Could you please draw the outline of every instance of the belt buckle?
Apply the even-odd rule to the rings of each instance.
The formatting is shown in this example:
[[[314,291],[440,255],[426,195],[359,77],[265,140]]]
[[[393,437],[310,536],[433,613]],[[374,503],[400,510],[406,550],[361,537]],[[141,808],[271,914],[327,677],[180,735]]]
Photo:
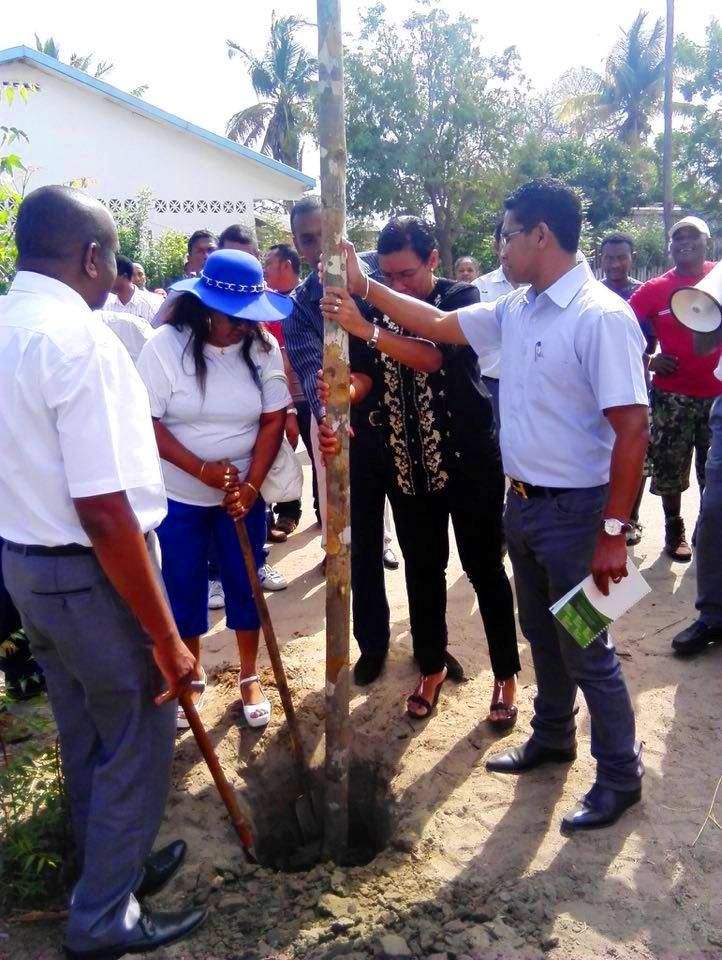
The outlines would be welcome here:
[[[510,478],[510,484],[515,493],[525,500],[529,500],[525,484],[521,481],[516,480]]]

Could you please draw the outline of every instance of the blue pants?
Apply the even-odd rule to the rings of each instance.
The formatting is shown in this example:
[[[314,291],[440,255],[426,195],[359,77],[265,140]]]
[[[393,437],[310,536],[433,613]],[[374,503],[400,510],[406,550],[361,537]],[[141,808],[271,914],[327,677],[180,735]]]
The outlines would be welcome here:
[[[713,628],[722,628],[722,397],[718,397],[713,406],[710,418],[711,442],[707,458],[705,475],[706,479],[697,529],[696,542],[697,585],[698,592],[696,606],[702,622]]]
[[[154,661],[150,639],[106,577],[95,556],[43,557],[24,555],[5,545],[2,560],[6,585],[20,613],[34,655],[43,668],[60,741],[64,775],[81,872],[71,898],[65,944],[77,951],[99,950],[126,941],[136,928],[140,910],[132,891],[139,882],[161,820],[169,787],[176,729],[176,702],[169,702],[158,708],[153,701],[165,684]],[[158,542],[151,535],[148,546],[153,561]]]
[[[556,496],[523,499],[511,490],[508,495],[505,516],[507,542],[514,573],[521,629],[530,644],[537,681],[537,693],[534,704],[533,739],[549,748],[568,749],[574,744],[577,687],[585,696],[591,719],[591,752],[597,762],[597,782],[602,786],[622,791],[637,789],[642,775],[641,746],[635,742],[635,716],[613,643],[606,632],[583,650],[549,612],[549,606],[590,574],[593,553],[598,539],[607,492],[606,486],[575,490]]]
[[[210,545],[214,544],[219,572],[225,595],[227,625],[230,629],[246,631],[258,629],[260,625],[234,523],[222,506],[209,507],[186,504],[169,499],[167,516],[158,529],[162,558],[162,571],[173,614],[181,637],[186,638],[203,635],[208,629],[208,565]],[[257,567],[261,566],[266,532],[266,504],[259,497],[245,520]]]

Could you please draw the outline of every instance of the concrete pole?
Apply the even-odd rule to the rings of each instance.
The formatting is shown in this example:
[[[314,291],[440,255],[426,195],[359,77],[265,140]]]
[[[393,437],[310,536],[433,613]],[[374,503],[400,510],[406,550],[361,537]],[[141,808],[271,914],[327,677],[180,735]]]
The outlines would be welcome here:
[[[663,150],[663,195],[665,247],[668,251],[669,236],[673,215],[672,160],[673,107],[674,79],[674,0],[667,0],[665,55],[664,125]]]

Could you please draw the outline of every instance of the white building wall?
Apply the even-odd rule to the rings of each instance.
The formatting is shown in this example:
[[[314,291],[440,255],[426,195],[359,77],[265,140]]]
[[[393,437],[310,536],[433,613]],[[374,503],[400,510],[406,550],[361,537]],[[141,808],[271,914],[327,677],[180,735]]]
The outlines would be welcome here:
[[[99,92],[24,62],[0,64],[0,81],[38,84],[41,92],[30,95],[26,103],[17,95],[11,108],[3,99],[0,108],[0,125],[15,126],[26,132],[30,142],[16,145],[29,174],[27,190],[49,183],[85,181],[85,189],[105,202],[114,214],[132,204],[141,189],[149,189],[154,197],[148,221],[154,234],[170,227],[187,234],[203,226],[218,232],[231,223],[243,222],[253,225],[253,200],[297,199],[305,191],[302,183],[164,122],[143,116]]]

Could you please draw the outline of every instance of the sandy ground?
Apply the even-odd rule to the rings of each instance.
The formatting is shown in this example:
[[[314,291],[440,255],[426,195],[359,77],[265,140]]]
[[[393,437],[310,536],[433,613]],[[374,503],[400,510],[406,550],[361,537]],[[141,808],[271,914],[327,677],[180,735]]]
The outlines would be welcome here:
[[[722,647],[685,663],[671,656],[670,639],[694,614],[695,566],[674,564],[661,553],[663,534],[660,501],[647,495],[643,506],[644,540],[631,554],[652,587],[652,594],[617,624],[614,633],[636,708],[646,767],[643,802],[608,830],[569,839],[559,833],[559,819],[593,783],[589,720],[582,700],[579,715],[579,759],[569,768],[544,768],[519,778],[488,774],[483,765],[488,755],[526,738],[535,687],[528,646],[523,642],[518,728],[500,739],[484,723],[491,687],[488,655],[475,599],[454,552],[448,570],[450,648],[468,669],[468,683],[445,686],[436,716],[416,726],[403,716],[403,701],[416,676],[411,659],[403,570],[386,574],[392,617],[392,652],[383,678],[368,690],[352,687],[353,755],[367,765],[353,788],[364,799],[385,792],[390,826],[389,846],[366,867],[340,868],[325,864],[292,875],[245,863],[190,732],[179,738],[173,788],[160,840],[186,837],[190,855],[175,881],[151,903],[158,910],[193,901],[210,905],[208,922],[191,940],[157,953],[158,960],[229,960],[233,958],[432,957],[436,960],[551,957],[558,960],[598,957],[702,960],[722,957],[722,833],[710,822],[694,846],[722,770],[721,731]],[[218,615],[204,643],[204,662],[213,678],[202,715],[227,773],[250,804],[260,831],[284,839],[284,799],[292,795],[288,740],[266,656],[260,663],[275,710],[269,729],[260,736],[245,727],[236,702],[234,639]],[[319,571],[319,532],[307,503],[300,528],[285,545],[272,548],[271,560],[290,581],[286,592],[267,595],[308,750],[315,764],[322,763],[324,639],[324,584]],[[8,927],[0,944],[0,960],[56,960],[61,928],[57,922]],[[684,512],[691,531],[697,510],[697,490],[685,495]],[[714,813],[722,820],[722,789]]]

